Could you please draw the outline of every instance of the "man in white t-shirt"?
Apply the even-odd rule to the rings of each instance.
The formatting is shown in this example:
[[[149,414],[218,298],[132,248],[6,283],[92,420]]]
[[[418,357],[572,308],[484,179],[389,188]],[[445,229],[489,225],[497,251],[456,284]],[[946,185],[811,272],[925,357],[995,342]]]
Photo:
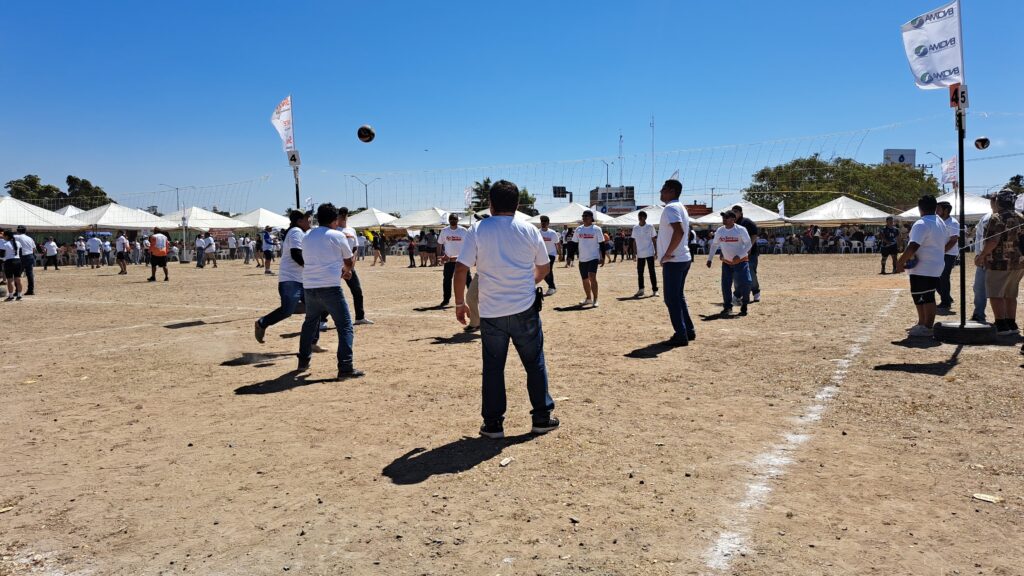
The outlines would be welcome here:
[[[597,271],[601,256],[601,245],[604,241],[604,235],[602,229],[594,224],[593,214],[592,210],[585,210],[582,215],[583,224],[575,229],[574,238],[577,243],[579,255],[579,269],[586,298],[579,303],[581,307],[598,307],[598,292]]]
[[[118,235],[115,242],[115,256],[117,264],[120,268],[119,275],[127,275],[127,263],[130,249],[128,240],[123,230],[118,232]]]
[[[298,210],[290,210],[289,215],[290,225],[283,240],[278,276],[279,307],[255,321],[254,332],[256,341],[263,343],[266,329],[286,319],[292,315],[299,303],[303,301],[303,240],[310,227],[310,219],[312,211],[303,212]],[[322,351],[317,345],[314,337],[313,351]]]
[[[104,266],[108,266],[112,265],[111,255],[112,251],[112,247],[110,242],[108,239],[103,241],[102,246],[102,254],[101,261]]]
[[[59,270],[58,255],[59,249],[53,237],[48,237],[43,246],[45,259],[44,260],[44,272],[51,264],[55,270]]]
[[[519,198],[519,189],[515,184],[502,180],[492,184],[489,195],[492,216],[480,222],[466,238],[459,259],[455,282],[456,318],[462,324],[466,324],[467,307],[464,299],[469,267],[476,265],[478,271],[482,352],[482,409],[483,425],[480,430],[481,435],[491,438],[504,438],[503,421],[506,410],[505,365],[510,341],[514,345],[527,374],[527,388],[532,408],[532,432],[540,434],[555,430],[559,425],[558,420],[550,416],[554,403],[548,391],[548,378],[543,349],[543,334],[540,316],[541,291],[535,285],[547,275],[550,259],[539,231],[531,225],[515,219]]]
[[[227,242],[229,253],[228,259],[235,260],[237,252],[237,240],[232,232],[227,238]]]
[[[731,314],[734,295],[738,294],[740,305],[740,316],[746,316],[749,302],[752,282],[749,264],[750,255],[753,244],[749,233],[745,227],[737,224],[737,214],[730,210],[720,213],[724,224],[715,231],[708,253],[707,267],[711,267],[714,254],[720,250],[722,263],[721,286],[723,297],[723,307],[722,316],[727,316]],[[735,292],[732,290],[735,283]]]
[[[212,262],[213,268],[217,268],[217,248],[215,240],[210,232],[206,232],[204,239],[205,246],[204,247],[206,262]]]
[[[556,287],[553,272],[555,263],[561,244],[561,239],[559,234],[549,228],[550,220],[548,216],[540,216],[541,226],[540,233],[546,247],[550,262],[550,270],[544,279],[549,289],[545,292],[545,296],[550,296],[556,293]]]
[[[203,234],[198,234],[195,241],[196,263],[196,268],[205,268],[206,242]]]
[[[352,294],[355,317],[354,325],[367,325],[374,324],[374,322],[365,318],[365,312],[363,304],[364,300],[360,280],[353,264],[351,272],[351,276],[345,280]],[[358,252],[358,240],[360,236],[354,229],[347,226],[347,218],[349,213],[347,208],[343,207],[338,209],[338,230],[344,234],[354,255]]]
[[[37,250],[37,245],[33,238],[27,234],[27,228],[23,225],[18,225],[15,236],[21,246],[22,250],[21,256],[22,268],[27,280],[27,288],[24,296],[30,296],[34,295],[34,277],[35,257]]]
[[[438,307],[443,308],[449,305],[451,295],[452,283],[457,267],[457,260],[466,236],[467,231],[458,226],[458,216],[451,213],[448,217],[449,226],[443,229],[437,237],[437,243],[443,250],[442,254],[443,270],[443,300]],[[468,271],[464,281],[468,283]]]
[[[679,180],[669,179],[664,184],[660,192],[660,198],[665,205],[660,221],[657,239],[657,249],[662,267],[664,298],[669,314],[674,333],[672,337],[667,340],[666,344],[674,346],[687,346],[690,341],[696,338],[695,328],[689,313],[685,297],[685,283],[692,261],[688,243],[690,225],[687,211],[680,201],[683,186]]]
[[[341,280],[352,276],[353,256],[349,243],[344,234],[337,230],[338,210],[330,203],[320,204],[317,210],[318,227],[312,230],[303,238],[302,255],[304,261],[303,272],[303,289],[306,306],[306,316],[302,325],[299,351],[298,372],[309,370],[314,341],[318,335],[322,313],[326,312],[333,318],[338,334],[337,366],[338,370],[338,379],[359,378],[365,373],[353,367],[354,331],[347,303],[340,285]]]
[[[921,218],[915,222],[911,229],[908,246],[896,263],[896,272],[909,271],[911,294],[918,313],[918,323],[909,329],[909,336],[931,337],[936,311],[935,295],[944,265],[944,255],[949,235],[946,227],[936,214],[937,203],[934,196],[926,195],[919,199],[918,206]]]
[[[639,223],[632,228],[631,237],[635,244],[638,282],[638,290],[634,297],[639,298],[645,296],[644,267],[648,267],[654,297],[658,297],[658,289],[657,276],[655,268],[656,246],[656,239],[657,235],[654,226],[646,222],[648,214],[644,211],[639,211],[638,216]]]
[[[944,201],[937,204],[936,214],[946,227],[949,236],[944,257],[944,266],[937,291],[940,297],[937,307],[937,314],[950,315],[953,302],[951,287],[950,277],[958,259],[959,253],[958,243],[960,230],[960,223],[952,214],[952,204]]]
[[[100,261],[102,250],[102,240],[96,236],[91,236],[86,242],[86,246],[88,253],[88,259],[91,270],[92,269],[100,268]]]

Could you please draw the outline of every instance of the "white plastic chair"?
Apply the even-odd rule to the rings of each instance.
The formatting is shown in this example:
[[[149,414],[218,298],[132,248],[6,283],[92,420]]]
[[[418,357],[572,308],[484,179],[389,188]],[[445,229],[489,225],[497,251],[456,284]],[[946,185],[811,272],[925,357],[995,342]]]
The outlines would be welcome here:
[[[865,251],[873,253],[876,251],[876,240],[865,240],[864,247]]]
[[[863,243],[859,241],[851,241],[850,253],[863,253]]]
[[[839,248],[838,253],[841,254],[849,251],[849,247],[847,241],[844,239],[839,239]]]

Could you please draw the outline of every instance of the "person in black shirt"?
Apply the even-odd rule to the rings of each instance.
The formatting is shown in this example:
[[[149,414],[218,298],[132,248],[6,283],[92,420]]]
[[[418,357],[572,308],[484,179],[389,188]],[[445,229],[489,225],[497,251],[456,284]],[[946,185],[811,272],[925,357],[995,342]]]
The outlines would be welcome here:
[[[736,224],[744,227],[747,231],[750,237],[752,245],[748,256],[749,260],[749,268],[752,282],[751,285],[751,302],[760,302],[760,287],[757,274],[758,262],[758,247],[756,241],[758,237],[758,227],[753,221],[743,215],[743,210],[741,205],[732,206],[732,211],[736,214],[737,220]],[[738,290],[733,294],[738,301],[740,297]]]
[[[898,250],[898,241],[900,233],[898,229],[894,226],[894,217],[887,217],[886,222],[886,226],[879,232],[879,241],[881,257],[881,270],[880,274],[886,274],[886,262],[887,258],[891,258],[893,266],[893,273],[897,273],[896,269],[896,265]]]

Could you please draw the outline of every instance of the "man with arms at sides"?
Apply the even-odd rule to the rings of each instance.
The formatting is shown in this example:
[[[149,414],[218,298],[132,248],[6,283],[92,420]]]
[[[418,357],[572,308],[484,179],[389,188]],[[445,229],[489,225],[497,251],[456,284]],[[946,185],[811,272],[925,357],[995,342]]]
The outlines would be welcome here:
[[[941,202],[937,204],[936,214],[946,227],[949,239],[945,246],[944,267],[939,282],[938,292],[940,300],[937,307],[937,314],[951,314],[952,301],[950,276],[959,256],[958,242],[960,230],[960,222],[951,215],[952,205],[948,202]]]
[[[215,239],[210,232],[206,232],[204,237],[205,247],[204,246],[206,262],[212,262],[213,268],[217,268],[217,247]]]
[[[21,259],[23,272],[27,280],[27,286],[24,295],[29,296],[34,295],[34,266],[35,268],[37,245],[33,238],[27,234],[27,228],[23,225],[19,225],[16,230],[15,238],[17,239],[21,247]]]
[[[262,236],[263,243],[262,247],[264,274],[269,275],[273,275],[274,274],[271,269],[274,258],[274,252],[275,240],[273,236],[271,226],[266,226]]]
[[[88,251],[88,257],[91,270],[92,269],[97,269],[101,267],[100,261],[102,249],[102,242],[100,238],[94,235],[86,243]]]
[[[720,249],[722,266],[721,285],[723,297],[723,316],[729,315],[733,307],[734,295],[738,294],[741,316],[747,315],[747,307],[750,300],[750,290],[752,281],[750,276],[748,256],[752,248],[752,241],[745,227],[738,226],[735,213],[731,211],[721,212],[723,225],[716,230],[708,251],[707,266],[711,267],[714,253]],[[735,293],[732,289],[735,282]]]
[[[237,252],[237,240],[233,233],[230,233],[227,239],[227,243],[229,252],[228,260],[235,260]]]
[[[593,212],[589,210],[585,210],[582,215],[582,225],[576,228],[574,235],[579,253],[579,263],[578,267],[586,297],[580,304],[581,307],[591,306],[598,307],[598,293],[597,270],[603,254],[601,247],[604,242],[604,234],[600,227],[594,225]]]
[[[156,282],[156,271],[157,267],[162,267],[164,274],[164,282],[169,281],[167,265],[167,256],[170,250],[170,243],[167,237],[163,234],[159,228],[153,228],[153,234],[148,238],[149,248],[149,259],[151,267],[151,275],[148,279],[149,282]]]
[[[893,274],[897,273],[896,266],[898,254],[898,243],[900,236],[900,231],[894,224],[894,218],[890,216],[886,218],[886,224],[880,232],[878,236],[879,246],[879,251],[881,255],[881,275],[886,274],[886,263],[887,259],[892,259]]]
[[[127,275],[127,264],[129,256],[130,244],[127,239],[124,231],[118,231],[118,235],[115,243],[116,247],[115,255],[116,261],[120,268],[119,275]]]
[[[340,285],[341,279],[348,279],[352,274],[353,256],[349,243],[344,234],[337,230],[338,211],[331,203],[319,205],[317,212],[318,227],[310,231],[303,240],[302,253],[304,262],[303,273],[303,289],[307,315],[302,325],[297,371],[303,372],[309,369],[313,347],[319,330],[321,315],[326,311],[333,319],[338,331],[338,346],[337,357],[338,379],[362,377],[365,373],[353,367],[353,350],[354,332],[347,303]]]
[[[451,298],[452,282],[457,270],[457,259],[464,243],[467,231],[458,226],[458,216],[451,213],[448,217],[449,226],[443,229],[434,241],[439,245],[441,251],[443,266],[443,299],[438,308],[448,307]],[[468,279],[468,269],[466,273]]]
[[[945,246],[949,239],[946,227],[936,214],[937,203],[934,196],[926,195],[919,199],[918,206],[921,217],[913,225],[910,232],[907,248],[896,262],[895,272],[909,271],[911,293],[918,313],[918,323],[909,329],[909,337],[931,337],[936,311],[935,295],[944,265]],[[912,268],[907,266],[913,261]]]
[[[369,325],[375,323],[365,318],[365,313],[363,305],[363,293],[361,289],[361,284],[353,264],[350,277],[345,280],[352,294],[355,312],[355,318],[354,325]],[[345,236],[353,253],[356,254],[359,249],[359,236],[353,228],[347,227],[347,219],[349,212],[346,206],[338,209],[339,214],[338,219],[338,230],[342,232]]]
[[[1024,263],[1021,250],[1021,236],[1024,229],[1024,216],[1014,209],[1014,194],[1011,188],[1003,188],[996,197],[997,211],[993,213],[985,229],[986,238],[983,247],[979,249],[975,261],[976,265],[984,265],[986,270],[986,292],[991,303],[995,320],[994,325],[999,335],[1018,335],[1019,328],[1015,320],[1020,283],[1024,273]]]
[[[638,290],[634,297],[639,298],[645,296],[644,267],[648,267],[654,297],[658,297],[658,290],[657,275],[655,270],[656,246],[656,239],[657,235],[653,225],[647,223],[647,214],[644,210],[638,213],[639,223],[632,228],[631,238],[635,241]]]
[[[677,346],[687,346],[690,341],[696,338],[695,328],[689,313],[685,297],[685,282],[692,260],[687,241],[689,234],[689,220],[687,211],[680,201],[683,186],[678,180],[670,179],[664,183],[660,193],[660,200],[665,203],[659,226],[660,232],[657,238],[657,253],[661,255],[663,275],[664,300],[667,306],[674,334],[666,343]]]
[[[45,256],[44,265],[44,270],[47,270],[50,265],[53,265],[54,270],[59,270],[58,256],[59,248],[54,240],[52,236],[47,238],[47,240],[43,246]]]
[[[194,245],[196,253],[196,268],[205,268],[206,248],[206,242],[203,234],[197,234]]]
[[[759,254],[759,249],[756,243],[759,236],[759,231],[757,225],[751,219],[747,218],[743,215],[743,208],[739,205],[735,205],[731,210],[736,217],[736,224],[744,228],[747,232],[751,242],[751,246],[748,257],[748,268],[751,281],[750,289],[752,294],[751,301],[756,302],[760,302],[760,296],[761,292],[757,274]],[[740,299],[740,295],[737,291],[734,295],[737,299]],[[739,286],[737,283],[737,290]]]
[[[986,308],[988,304],[986,289],[986,270],[984,265],[976,265],[973,289],[974,293],[974,305],[971,320],[981,323],[986,323]],[[998,212],[997,193],[992,193],[984,196],[989,199],[992,212],[984,215],[975,227],[974,253],[982,252],[985,242],[985,229],[993,213]]]
[[[512,183],[502,180],[493,184],[489,192],[492,216],[480,222],[465,240],[455,278],[456,317],[460,323],[466,324],[465,283],[470,266],[477,265],[480,286],[479,297],[482,344],[482,409],[483,425],[480,430],[481,435],[491,438],[504,438],[503,421],[507,406],[504,374],[509,342],[514,345],[527,374],[527,389],[531,404],[532,433],[542,434],[558,428],[560,421],[549,416],[555,405],[548,392],[548,378],[543,349],[543,333],[539,311],[540,295],[536,285],[547,275],[550,261],[546,248],[538,230],[532,225],[516,220],[514,216],[519,200],[519,188]]]
[[[544,296],[550,296],[556,293],[557,290],[553,273],[555,262],[561,245],[560,236],[556,231],[549,229],[550,221],[549,216],[541,216],[541,236],[544,241],[548,254],[550,262],[550,267],[547,275],[544,280],[549,287]]]

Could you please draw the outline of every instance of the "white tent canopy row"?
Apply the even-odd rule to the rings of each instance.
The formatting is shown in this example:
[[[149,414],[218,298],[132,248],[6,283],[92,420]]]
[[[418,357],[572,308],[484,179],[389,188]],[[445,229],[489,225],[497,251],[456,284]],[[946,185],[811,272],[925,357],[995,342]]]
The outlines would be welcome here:
[[[659,205],[653,205],[624,214],[604,223],[605,226],[630,227],[635,226],[639,224],[639,214],[642,210],[647,216],[646,221],[656,227],[659,226],[660,220],[664,207]]]
[[[145,211],[120,205],[113,203],[76,214],[72,217],[86,226],[104,229],[146,230],[158,227],[172,229],[178,227],[180,223],[157,216]]]
[[[417,211],[393,220],[387,223],[385,226],[399,228],[410,228],[415,229],[427,227],[442,227],[448,225],[448,216],[449,212],[436,207]]]
[[[12,228],[23,225],[32,230],[80,230],[86,228],[86,224],[67,216],[53,212],[8,196],[0,197],[0,227],[8,227]]]
[[[590,209],[583,205],[574,202],[567,205],[543,214],[530,218],[528,222],[535,225],[540,225],[540,216],[547,216],[550,221],[550,226],[578,224],[582,223],[582,216],[583,212]],[[612,218],[598,211],[592,211],[594,216],[595,223],[602,224],[609,222]]]
[[[978,196],[965,194],[964,200],[965,218],[968,222],[976,222],[986,215],[992,213],[990,201],[984,198]],[[960,218],[960,212],[959,195],[955,192],[951,192],[937,197],[937,202],[949,202],[953,207],[952,216],[956,218]],[[908,219],[915,219],[920,217],[920,211],[916,207],[900,214],[898,217]]]
[[[367,228],[376,228],[390,223],[398,219],[390,214],[371,207],[358,213],[348,218],[348,226],[356,229]]]
[[[285,229],[290,226],[290,222],[289,218],[262,208],[258,208],[254,210],[239,216],[235,218],[251,227],[262,229],[267,227]]]
[[[166,219],[176,222],[178,226],[182,226],[182,218],[185,218],[184,225],[188,227],[202,230],[219,229],[227,229],[252,228],[251,224],[231,218],[197,207],[192,207],[174,212],[165,216]]]
[[[788,226],[789,224],[784,218],[777,213],[747,201],[741,200],[729,206],[730,211],[733,206],[739,206],[742,208],[744,217],[748,218],[761,228],[771,228],[775,227]],[[693,220],[695,224],[703,225],[718,226],[722,225],[721,213],[714,212]]]
[[[530,220],[531,216],[522,212],[517,210],[514,215],[514,220],[526,221]],[[491,210],[488,208],[475,213],[478,220],[491,215]]]
[[[833,200],[787,219],[790,223],[800,225],[838,226],[856,224],[883,224],[890,215],[882,211],[845,196],[841,196]]]
[[[67,205],[55,211],[58,215],[59,214],[72,217],[85,211],[73,205]]]

